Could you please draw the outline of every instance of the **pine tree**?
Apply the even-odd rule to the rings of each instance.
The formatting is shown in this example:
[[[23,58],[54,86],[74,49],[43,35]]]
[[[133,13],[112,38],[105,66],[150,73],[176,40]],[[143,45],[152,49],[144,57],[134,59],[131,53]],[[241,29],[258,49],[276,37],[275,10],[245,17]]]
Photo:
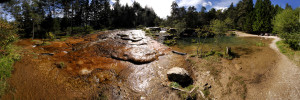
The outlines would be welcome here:
[[[246,0],[245,2],[247,6],[246,7],[245,9],[247,10],[245,11],[249,13],[246,13],[245,18],[246,16],[245,24],[243,25],[243,29],[244,31],[248,31],[248,32],[252,31],[253,17],[253,0]]]
[[[236,23],[238,19],[237,15],[236,11],[237,12],[235,7],[234,6],[232,2],[230,6],[228,9],[227,9],[225,13],[226,13],[227,18],[229,18],[233,21],[232,28],[235,28],[237,26]]]
[[[255,6],[255,8],[254,13],[255,11],[254,19],[255,17],[253,25],[253,31],[255,32],[259,32],[257,33],[262,32],[263,28],[264,28],[263,23],[264,23],[262,19],[264,18],[263,12],[264,13],[262,10],[264,9],[263,6],[263,1],[261,0],[257,0]]]
[[[252,16],[253,12],[252,14],[253,8],[253,1],[251,0],[244,0],[240,1],[237,5],[237,12],[238,10],[237,15],[238,18],[237,23],[238,27],[237,28],[244,31],[252,31],[252,20],[253,14]]]
[[[285,8],[286,9],[292,9],[291,4],[290,6],[287,2]]]
[[[270,0],[264,0],[263,3],[263,10],[264,8],[263,12],[264,10],[263,14],[264,18],[263,16],[263,25],[264,27],[262,31],[265,32],[271,32],[272,30],[272,26],[271,21],[273,17],[272,14],[272,10],[273,12],[271,2]]]

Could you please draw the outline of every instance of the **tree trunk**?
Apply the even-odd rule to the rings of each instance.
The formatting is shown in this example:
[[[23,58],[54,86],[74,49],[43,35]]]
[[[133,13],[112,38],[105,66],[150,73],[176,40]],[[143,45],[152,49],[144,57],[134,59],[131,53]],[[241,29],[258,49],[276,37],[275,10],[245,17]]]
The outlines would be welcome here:
[[[34,21],[33,23],[33,28],[32,39],[34,39],[34,33],[35,35],[34,30]]]

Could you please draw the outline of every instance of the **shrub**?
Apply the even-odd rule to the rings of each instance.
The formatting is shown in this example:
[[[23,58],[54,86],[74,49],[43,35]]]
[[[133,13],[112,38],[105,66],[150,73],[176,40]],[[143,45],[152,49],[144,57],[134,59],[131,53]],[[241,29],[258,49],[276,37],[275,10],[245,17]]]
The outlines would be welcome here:
[[[283,11],[276,15],[272,23],[273,23],[273,33],[288,33],[299,32],[300,30],[300,25],[299,18],[300,8],[299,8],[295,10],[289,9],[283,10]]]
[[[7,86],[6,79],[7,78],[11,76],[11,72],[13,69],[13,67],[12,67],[15,61],[20,59],[20,55],[17,52],[18,48],[17,47],[10,44],[8,45],[4,48],[3,49],[7,52],[4,54],[0,54],[0,66],[1,64],[0,69],[0,98],[5,92],[5,90]]]
[[[18,38],[18,37],[15,33],[17,32],[17,28],[13,25],[9,23],[4,20],[0,19],[0,47],[1,47],[5,46],[17,40]]]
[[[85,26],[87,27],[73,27],[73,31],[72,32],[72,27],[68,27],[66,31],[68,32],[66,33],[79,34],[90,34],[93,30],[94,29],[90,26]]]
[[[172,46],[176,44],[176,39],[172,39],[168,40],[165,40],[164,43],[165,44],[169,46]]]
[[[51,40],[52,42],[55,38],[55,34],[54,34],[51,32],[47,32],[46,34],[47,38]]]
[[[295,50],[300,50],[300,32],[298,33],[284,33],[280,34],[280,38],[281,36],[283,38],[285,43],[289,44],[290,47]]]
[[[228,29],[225,23],[226,22],[224,22],[220,20],[214,20],[212,21],[211,22],[211,28],[213,32],[217,35],[219,35],[223,34],[228,31]]]
[[[0,19],[0,99],[2,94],[3,95],[7,86],[6,79],[7,78],[11,76],[11,72],[13,69],[13,65],[16,60],[20,59],[20,55],[16,52],[18,50],[16,46],[11,45],[12,43],[18,39],[18,37],[15,33],[17,32],[17,28],[13,25],[2,19]]]

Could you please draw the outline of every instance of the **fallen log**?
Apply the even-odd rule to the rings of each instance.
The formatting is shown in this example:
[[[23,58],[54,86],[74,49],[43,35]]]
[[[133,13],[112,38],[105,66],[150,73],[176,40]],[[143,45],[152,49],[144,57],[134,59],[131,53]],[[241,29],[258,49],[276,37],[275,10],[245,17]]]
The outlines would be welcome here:
[[[176,51],[172,51],[173,53],[181,55],[186,55],[188,53],[183,53]]]
[[[41,53],[41,55],[46,55],[53,56],[55,54],[53,53]]]

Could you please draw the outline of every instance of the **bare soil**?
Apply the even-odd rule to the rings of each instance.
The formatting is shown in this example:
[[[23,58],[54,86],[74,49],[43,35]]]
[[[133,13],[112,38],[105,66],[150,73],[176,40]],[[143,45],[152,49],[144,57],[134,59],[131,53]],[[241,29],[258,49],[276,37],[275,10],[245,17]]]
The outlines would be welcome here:
[[[273,36],[259,36],[248,34],[241,32],[236,32],[239,36],[250,37],[255,37],[270,38],[274,39],[270,45],[270,49],[271,48],[277,53],[272,56],[275,57],[280,58],[276,61],[276,65],[270,70],[269,74],[270,75],[265,78],[266,80],[261,82],[258,84],[251,84],[249,90],[248,94],[247,99],[257,99],[278,100],[299,100],[300,98],[300,84],[300,79],[299,81],[300,76],[300,74],[299,76],[300,71],[299,67],[284,55],[280,52],[276,45],[276,42],[280,40],[280,38]]]

